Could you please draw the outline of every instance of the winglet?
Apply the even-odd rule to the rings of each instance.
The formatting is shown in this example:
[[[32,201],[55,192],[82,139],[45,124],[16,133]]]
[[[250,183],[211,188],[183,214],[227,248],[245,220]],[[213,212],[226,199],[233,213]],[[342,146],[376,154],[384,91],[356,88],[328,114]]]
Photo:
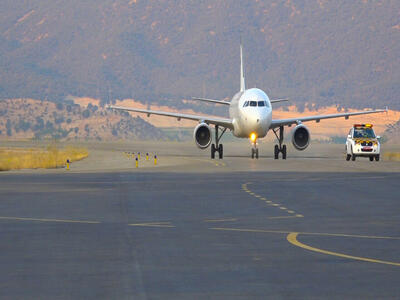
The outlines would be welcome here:
[[[241,63],[240,70],[240,91],[243,92],[245,91],[245,80],[244,71],[243,60],[243,56],[242,43],[240,43],[240,59]]]

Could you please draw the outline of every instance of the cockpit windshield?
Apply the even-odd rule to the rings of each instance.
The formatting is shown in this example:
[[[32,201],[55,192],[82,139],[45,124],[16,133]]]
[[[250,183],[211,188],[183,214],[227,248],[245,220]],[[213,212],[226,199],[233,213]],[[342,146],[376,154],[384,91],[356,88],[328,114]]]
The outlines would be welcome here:
[[[266,102],[267,101],[245,101],[245,104],[244,102],[243,107],[249,107],[247,106],[256,107],[263,107],[268,106]]]
[[[354,128],[354,132],[353,137],[356,138],[375,138],[375,136],[374,132],[372,128]]]

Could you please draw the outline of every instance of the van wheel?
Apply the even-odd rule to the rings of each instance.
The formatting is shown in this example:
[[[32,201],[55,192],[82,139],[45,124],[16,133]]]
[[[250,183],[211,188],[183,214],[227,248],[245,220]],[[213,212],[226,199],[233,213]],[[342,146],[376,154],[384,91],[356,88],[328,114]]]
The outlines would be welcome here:
[[[376,161],[379,161],[380,157],[380,155],[376,155],[375,158]]]
[[[369,156],[369,160],[372,161],[374,160],[374,157],[373,156]]]
[[[346,156],[346,161],[350,161],[351,157],[350,153],[349,155],[348,153]]]

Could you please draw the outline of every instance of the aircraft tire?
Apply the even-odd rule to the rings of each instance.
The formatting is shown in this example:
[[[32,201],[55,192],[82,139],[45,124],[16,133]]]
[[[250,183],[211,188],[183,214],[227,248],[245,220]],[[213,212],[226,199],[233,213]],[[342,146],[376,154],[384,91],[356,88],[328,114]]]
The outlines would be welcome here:
[[[223,159],[223,146],[221,143],[218,148],[219,158],[219,159]]]
[[[215,144],[212,144],[211,147],[211,159],[215,159],[215,155],[216,149]]]
[[[274,150],[274,159],[278,159],[279,157],[279,149],[278,145],[275,145]]]
[[[287,149],[286,145],[283,145],[282,150],[282,159],[286,160],[287,153]]]
[[[259,153],[258,149],[259,148],[255,149],[255,156],[257,160],[259,157]]]

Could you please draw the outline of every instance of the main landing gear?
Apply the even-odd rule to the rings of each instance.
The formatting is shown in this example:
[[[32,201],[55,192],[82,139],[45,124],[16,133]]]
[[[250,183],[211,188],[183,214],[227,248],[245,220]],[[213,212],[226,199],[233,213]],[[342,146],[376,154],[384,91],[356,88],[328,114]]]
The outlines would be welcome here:
[[[223,145],[219,143],[219,142],[226,130],[226,128],[223,129],[220,135],[218,133],[219,127],[217,124],[215,127],[215,145],[214,142],[211,146],[211,159],[215,159],[215,152],[218,152],[219,156],[219,160],[223,158]]]
[[[275,145],[274,150],[274,158],[277,159],[279,158],[279,153],[282,153],[282,159],[286,159],[287,152],[287,148],[286,145],[282,145],[284,137],[284,127],[282,126],[278,127],[280,128],[273,129],[273,131],[275,135],[278,140],[279,145]],[[279,135],[278,137],[278,133],[279,131]]]

